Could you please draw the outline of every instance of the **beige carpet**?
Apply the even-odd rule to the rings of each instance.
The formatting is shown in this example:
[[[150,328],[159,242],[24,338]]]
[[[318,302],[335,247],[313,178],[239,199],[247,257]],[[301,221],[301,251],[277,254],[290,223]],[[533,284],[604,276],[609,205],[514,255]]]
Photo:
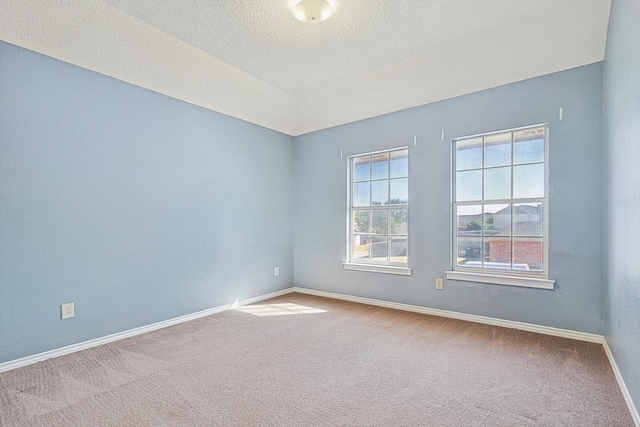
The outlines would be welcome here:
[[[211,426],[375,426],[633,426],[603,349],[600,345],[299,294],[289,295],[164,329],[0,374],[0,426]]]

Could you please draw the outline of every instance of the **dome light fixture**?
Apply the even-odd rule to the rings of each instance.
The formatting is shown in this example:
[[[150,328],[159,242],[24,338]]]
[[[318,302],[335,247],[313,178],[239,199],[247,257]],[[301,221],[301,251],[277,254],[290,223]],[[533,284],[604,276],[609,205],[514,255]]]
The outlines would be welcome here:
[[[335,10],[336,3],[335,0],[300,0],[293,5],[293,13],[296,19],[302,22],[310,24],[314,24],[322,22],[329,18]]]

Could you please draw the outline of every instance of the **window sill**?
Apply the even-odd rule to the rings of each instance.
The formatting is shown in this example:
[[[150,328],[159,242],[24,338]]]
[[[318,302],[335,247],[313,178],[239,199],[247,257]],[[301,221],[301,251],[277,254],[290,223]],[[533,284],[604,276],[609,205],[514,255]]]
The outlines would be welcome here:
[[[526,287],[544,289],[554,289],[555,281],[544,278],[529,277],[521,276],[515,276],[501,275],[482,273],[454,271],[447,271],[445,272],[447,280],[452,280],[476,282],[494,284],[513,286]]]
[[[379,273],[400,275],[411,276],[413,271],[407,267],[400,267],[383,265],[367,264],[343,263],[344,269],[347,270],[351,270],[369,272]]]

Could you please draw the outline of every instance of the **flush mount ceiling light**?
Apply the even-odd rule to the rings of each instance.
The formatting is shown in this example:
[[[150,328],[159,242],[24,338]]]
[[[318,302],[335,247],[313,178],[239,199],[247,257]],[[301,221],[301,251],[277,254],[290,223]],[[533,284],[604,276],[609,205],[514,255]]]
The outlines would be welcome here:
[[[293,14],[299,21],[310,24],[314,24],[322,22],[329,18],[334,12],[336,4],[335,0],[299,0],[293,4]]]

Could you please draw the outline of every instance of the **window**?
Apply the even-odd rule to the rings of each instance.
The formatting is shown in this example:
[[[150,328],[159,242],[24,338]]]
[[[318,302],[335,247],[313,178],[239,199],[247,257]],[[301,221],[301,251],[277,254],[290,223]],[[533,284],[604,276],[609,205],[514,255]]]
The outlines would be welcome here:
[[[407,268],[408,264],[408,148],[403,148],[388,151],[357,155],[349,158],[349,239],[348,249],[349,259],[344,268],[400,274],[410,274]],[[358,264],[362,267],[353,267]]]
[[[546,278],[548,241],[547,232],[547,174],[548,128],[545,124],[536,126],[456,139],[453,142],[453,271],[471,273],[460,280],[474,280],[474,273],[482,273],[481,281],[497,283],[486,275],[527,276],[542,279]],[[532,286],[547,288],[552,287],[553,281],[544,280]],[[506,283],[530,286],[524,282]]]

